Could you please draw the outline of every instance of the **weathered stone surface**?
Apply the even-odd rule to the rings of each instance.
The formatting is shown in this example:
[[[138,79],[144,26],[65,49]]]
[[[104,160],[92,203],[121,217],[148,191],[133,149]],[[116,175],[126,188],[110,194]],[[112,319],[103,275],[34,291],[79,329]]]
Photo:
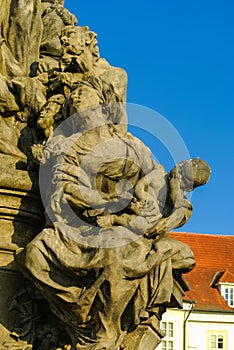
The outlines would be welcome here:
[[[0,50],[0,73],[7,78],[11,79],[15,77],[27,76],[30,72],[30,67],[33,62],[38,61],[39,55],[39,46],[42,34],[41,1],[39,0],[20,0],[16,1],[12,0],[7,0],[2,3],[0,19],[1,32],[0,43],[1,47]]]
[[[133,331],[126,336],[122,344],[121,345],[121,349],[135,350],[136,349],[143,350],[147,349],[148,350],[155,350],[156,348],[160,343],[162,338],[164,337],[164,333],[162,332],[158,326],[158,319],[154,316],[144,322],[140,325]]]
[[[181,275],[194,268],[194,257],[189,247],[168,237],[169,231],[184,224],[192,215],[192,206],[185,193],[206,183],[210,175],[210,168],[206,162],[198,158],[180,162],[169,173],[151,157],[151,152],[142,142],[127,131],[126,95],[127,75],[123,69],[112,67],[105,59],[100,58],[96,34],[87,27],[76,26],[77,18],[64,8],[63,1],[41,1],[9,0],[4,2],[0,16],[1,35],[0,40],[0,216],[0,275],[2,286],[0,294],[1,321],[0,349],[50,350],[55,349],[120,350],[155,349],[164,335],[159,327],[161,317],[167,306],[180,307],[186,286]],[[48,302],[54,315],[49,311]]]

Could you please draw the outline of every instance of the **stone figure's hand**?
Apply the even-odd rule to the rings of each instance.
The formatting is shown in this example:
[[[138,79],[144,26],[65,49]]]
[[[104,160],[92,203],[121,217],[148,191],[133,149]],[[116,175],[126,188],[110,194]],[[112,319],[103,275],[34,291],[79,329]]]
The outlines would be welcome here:
[[[143,200],[135,202],[132,202],[130,207],[133,212],[138,215],[143,216],[151,216],[154,209],[156,209],[156,206],[153,200],[149,199],[145,200]]]
[[[54,73],[56,77],[55,79],[60,82],[64,85],[67,85],[72,86],[73,82],[73,77],[71,73],[61,72],[55,71]]]
[[[160,221],[156,224],[155,229],[155,233],[160,234],[165,232],[167,228],[167,222],[168,220],[164,218],[165,219],[158,220]]]
[[[105,216],[98,216],[96,220],[97,220],[97,223],[100,227],[105,228],[112,227],[114,223],[114,216],[112,215],[107,215]]]
[[[42,84],[46,85],[50,84],[55,81],[56,77],[55,72],[59,71],[58,70],[58,68],[53,69],[49,70],[49,66],[47,62],[42,60],[41,59],[38,65],[37,72],[37,80],[39,80]]]
[[[31,152],[33,156],[33,159],[36,163],[41,164],[39,163],[44,163],[45,158],[44,149],[45,148],[44,145],[40,144],[35,144],[31,146]]]
[[[131,202],[130,207],[131,210],[137,215],[141,215],[140,202]]]

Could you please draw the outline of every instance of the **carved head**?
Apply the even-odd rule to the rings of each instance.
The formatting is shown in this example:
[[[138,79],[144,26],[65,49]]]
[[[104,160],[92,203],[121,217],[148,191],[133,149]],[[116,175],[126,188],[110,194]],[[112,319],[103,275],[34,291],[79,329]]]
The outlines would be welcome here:
[[[210,177],[211,171],[211,170],[209,166],[206,161],[199,159],[201,158],[196,158],[188,160],[178,163],[176,166],[172,171],[172,173],[175,169],[178,173],[181,185],[181,188],[186,191],[191,191],[195,188],[203,185],[207,183]]]
[[[100,57],[98,48],[97,43],[97,34],[89,30],[89,27],[73,26],[66,26],[62,33],[60,40],[62,44],[63,54],[60,63],[61,67],[63,71],[67,71],[83,73],[92,71],[96,65]]]
[[[52,134],[54,127],[55,122],[61,119],[62,115],[60,111],[65,99],[63,95],[55,95],[51,97],[50,97],[43,107],[40,113],[40,115],[37,121],[37,126],[44,131],[44,133],[47,139]]]
[[[72,92],[71,97],[72,102],[75,112],[81,112],[89,109],[92,108],[92,109],[98,106],[100,102],[100,99],[97,93],[92,87],[85,85],[81,86],[80,86]]]
[[[105,101],[104,97],[102,93],[102,86],[101,82],[98,78],[94,77],[89,77],[86,81],[82,81],[78,83],[65,103],[64,110],[64,114],[65,118],[70,116],[74,116],[74,121],[78,130],[86,131],[91,128],[91,129],[99,125],[102,125],[106,123],[107,117],[103,110],[103,104]]]
[[[85,81],[80,81],[74,85],[73,89],[69,97],[65,102],[66,112],[66,117],[68,117],[75,113],[79,113],[90,109],[94,109],[101,104],[105,103],[105,98],[103,94],[102,87],[102,81],[98,78],[93,76],[89,76]]]

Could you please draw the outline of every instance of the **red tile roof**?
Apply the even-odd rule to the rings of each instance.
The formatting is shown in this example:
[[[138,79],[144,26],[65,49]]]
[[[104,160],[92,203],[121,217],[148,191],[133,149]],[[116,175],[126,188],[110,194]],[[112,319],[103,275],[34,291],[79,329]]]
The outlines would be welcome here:
[[[234,283],[234,274],[229,271],[228,269],[227,271],[225,271],[222,275],[219,280],[219,282],[226,283]]]
[[[185,275],[185,277],[190,286],[190,291],[185,294],[185,299],[191,299],[195,301],[194,309],[206,311],[228,311],[234,313],[234,309],[229,307],[217,288],[219,282],[225,282],[234,283],[234,236],[225,236],[206,234],[200,234],[177,232],[172,232],[170,237],[175,238],[189,245],[194,253],[196,263],[196,267],[192,271]],[[214,282],[213,287],[211,287],[211,282]],[[220,271],[220,275],[216,273]]]

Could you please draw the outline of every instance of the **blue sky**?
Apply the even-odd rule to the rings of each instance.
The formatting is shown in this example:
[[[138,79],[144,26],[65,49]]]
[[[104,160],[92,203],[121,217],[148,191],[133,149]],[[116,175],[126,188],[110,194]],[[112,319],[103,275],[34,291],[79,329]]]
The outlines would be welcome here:
[[[78,17],[79,25],[87,25],[97,33],[101,55],[108,60],[110,64],[124,68],[128,74],[128,102],[142,105],[159,113],[175,127],[185,143],[191,157],[200,157],[207,161],[213,170],[209,184],[194,191],[192,198],[194,210],[191,220],[180,230],[192,232],[233,235],[234,161],[234,24],[234,2],[230,0],[217,1],[213,0],[151,0],[141,1],[137,0],[101,1],[92,0],[86,1],[65,0],[65,6]],[[161,146],[154,142],[150,143],[150,136],[138,130],[131,130],[148,143],[157,159],[169,170],[173,166]]]

